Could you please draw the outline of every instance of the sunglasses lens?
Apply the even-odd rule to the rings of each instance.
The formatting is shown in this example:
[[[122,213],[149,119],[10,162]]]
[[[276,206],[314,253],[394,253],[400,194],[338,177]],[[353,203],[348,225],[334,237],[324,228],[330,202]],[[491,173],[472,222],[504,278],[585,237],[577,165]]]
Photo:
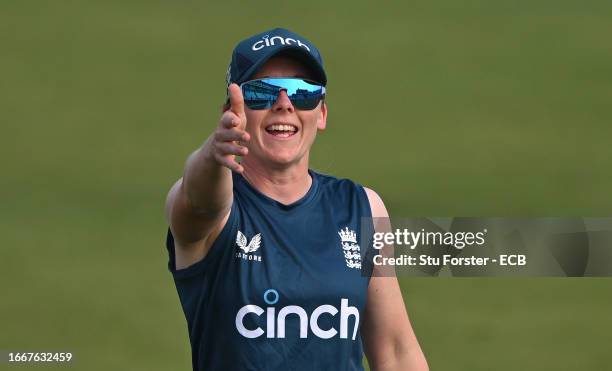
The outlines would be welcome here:
[[[255,110],[258,110],[270,108],[274,103],[278,97],[279,91],[267,86],[260,80],[254,80],[243,84],[242,86],[242,90],[244,101],[248,108]]]
[[[285,90],[291,102],[296,109],[301,110],[311,110],[315,108],[323,97],[325,93],[325,88],[315,83],[302,79],[290,78],[268,78],[264,79],[253,80],[242,84],[242,90],[245,103],[249,109],[258,110],[271,108],[277,100],[281,90]]]

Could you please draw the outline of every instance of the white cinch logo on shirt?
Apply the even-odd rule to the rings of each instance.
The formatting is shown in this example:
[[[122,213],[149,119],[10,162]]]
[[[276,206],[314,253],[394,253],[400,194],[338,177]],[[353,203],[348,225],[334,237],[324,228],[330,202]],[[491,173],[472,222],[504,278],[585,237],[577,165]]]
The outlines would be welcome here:
[[[361,262],[360,247],[357,243],[357,239],[356,234],[353,230],[349,230],[347,226],[344,230],[341,229],[338,233],[341,239],[341,244],[343,251],[345,259],[346,265],[350,268],[361,269]]]
[[[241,335],[247,338],[257,338],[265,334],[267,338],[285,338],[286,328],[285,330],[286,318],[290,315],[299,317],[299,338],[308,338],[308,329],[317,337],[323,339],[329,339],[339,334],[340,338],[355,340],[359,326],[359,308],[348,305],[348,299],[340,298],[340,309],[327,303],[316,308],[309,315],[302,306],[292,305],[284,306],[276,313],[277,308],[273,306],[279,302],[279,292],[274,289],[267,289],[264,294],[264,300],[269,306],[265,309],[253,304],[243,306],[237,313],[235,320],[235,327]],[[340,321],[339,331],[332,327],[328,329],[322,329],[318,324],[319,317],[323,315],[333,317],[340,313]],[[253,317],[261,317],[266,312],[265,331],[257,325],[253,326]],[[349,334],[349,317],[354,317],[354,323],[351,334]],[[248,329],[244,324],[246,316],[251,317],[246,322],[251,324]]]
[[[269,35],[264,35],[262,40],[255,42],[252,46],[252,51],[258,51],[266,47],[274,46],[276,42],[278,42],[283,45],[297,45],[306,49],[310,52],[310,48],[304,43],[303,44],[301,40],[297,40],[289,37],[285,38],[281,36],[274,36],[270,38]]]
[[[255,261],[261,261],[261,256],[257,255],[251,254],[259,249],[261,245],[261,232],[252,237],[250,242],[247,241],[247,237],[240,231],[237,232],[236,242],[237,246],[243,251],[236,252],[236,257],[244,260]]]

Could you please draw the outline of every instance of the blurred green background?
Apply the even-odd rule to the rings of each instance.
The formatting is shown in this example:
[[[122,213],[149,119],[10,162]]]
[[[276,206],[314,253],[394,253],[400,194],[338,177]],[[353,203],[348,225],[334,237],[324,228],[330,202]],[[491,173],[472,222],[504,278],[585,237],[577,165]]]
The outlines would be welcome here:
[[[328,73],[329,129],[319,137],[313,152],[313,168],[357,181],[379,191],[393,216],[610,216],[612,212],[612,127],[612,3],[608,1],[516,1],[300,2],[224,2],[128,0],[52,1],[6,0],[0,2],[0,108],[2,165],[0,218],[2,289],[0,349],[69,350],[76,354],[75,370],[189,370],[190,352],[185,322],[170,273],[166,269],[164,202],[169,187],[181,175],[186,156],[201,144],[216,124],[224,96],[224,76],[234,44],[248,35],[280,25],[305,35],[322,50]],[[407,307],[432,370],[605,370],[612,360],[612,283],[609,279],[503,279],[422,278],[401,280]]]

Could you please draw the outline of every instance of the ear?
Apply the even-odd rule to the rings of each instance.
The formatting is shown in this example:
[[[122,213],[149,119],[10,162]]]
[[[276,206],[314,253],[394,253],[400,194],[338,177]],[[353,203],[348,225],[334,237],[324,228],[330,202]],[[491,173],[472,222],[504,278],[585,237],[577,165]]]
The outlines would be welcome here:
[[[317,129],[319,130],[323,130],[326,128],[327,110],[327,105],[324,100],[321,103],[320,114],[317,120]]]

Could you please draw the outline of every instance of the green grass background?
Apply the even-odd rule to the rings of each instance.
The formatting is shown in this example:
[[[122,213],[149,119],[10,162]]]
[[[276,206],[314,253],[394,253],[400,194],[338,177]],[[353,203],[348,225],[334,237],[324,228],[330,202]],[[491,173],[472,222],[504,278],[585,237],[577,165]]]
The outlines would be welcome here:
[[[224,76],[233,45],[247,35],[277,26],[288,27],[309,37],[322,50],[328,73],[329,129],[319,137],[313,151],[312,166],[320,171],[354,179],[380,192],[393,216],[611,216],[612,206],[612,127],[612,4],[608,1],[492,1],[324,2],[155,1],[150,0],[62,1],[3,0],[0,4],[0,200],[1,272],[0,349],[69,350],[76,354],[73,370],[188,370],[190,357],[186,326],[170,274],[166,271],[164,198],[171,184],[180,176],[187,155],[202,143],[217,122],[224,95]],[[414,327],[433,370],[606,370],[612,360],[612,287],[610,279],[498,279],[422,278],[402,280],[402,288]]]

